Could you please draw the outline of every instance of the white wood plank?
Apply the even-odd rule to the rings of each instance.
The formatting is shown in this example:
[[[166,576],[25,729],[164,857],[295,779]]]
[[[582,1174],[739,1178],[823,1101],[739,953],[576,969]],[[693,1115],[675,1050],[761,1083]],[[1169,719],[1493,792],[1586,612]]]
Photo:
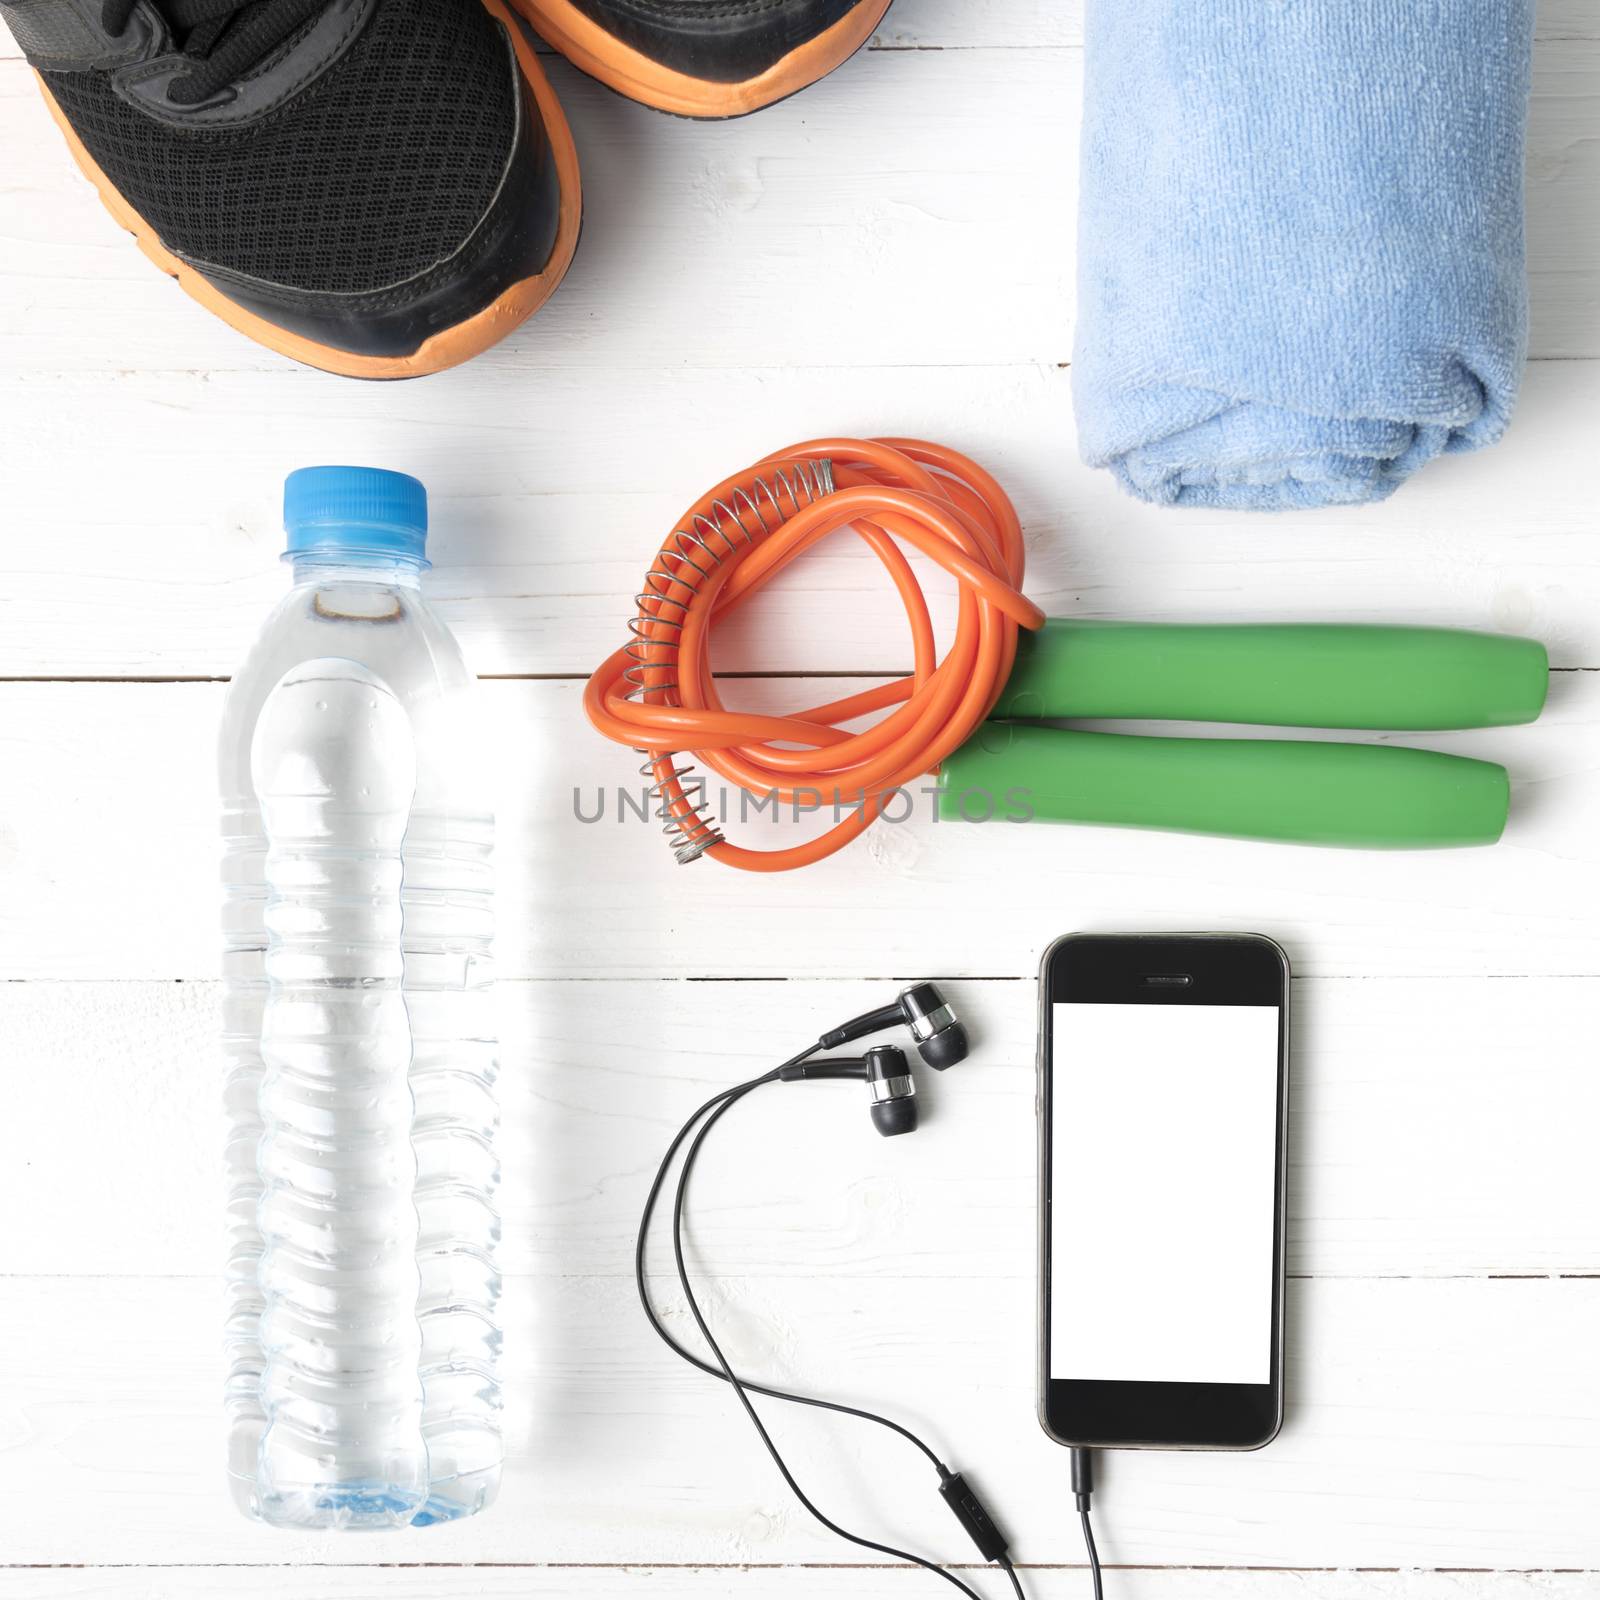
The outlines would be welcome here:
[[[442,1594],[489,1600],[723,1600],[809,1600],[812,1595],[837,1600],[922,1600],[938,1581],[912,1568],[812,1565],[801,1568],[760,1566],[665,1568],[576,1566],[319,1568],[314,1576],[319,1600],[432,1600]],[[1596,1580],[1592,1573],[1264,1571],[1118,1568],[1108,1578],[1120,1600],[1591,1600]],[[286,1580],[282,1568],[164,1567],[152,1569],[0,1570],[0,1600],[279,1600]],[[1022,1576],[1029,1600],[1083,1600],[1088,1578],[1080,1567],[1023,1570]],[[1008,1592],[1002,1580],[965,1569],[964,1576],[992,1595]]]
[[[1492,451],[1436,462],[1387,504],[1278,519],[1144,507],[1074,459],[1067,373],[1045,368],[892,371],[859,381],[847,372],[562,371],[538,376],[475,368],[428,387],[347,384],[306,375],[82,375],[56,380],[0,375],[0,407],[8,433],[8,528],[0,561],[0,676],[227,675],[288,582],[279,564],[281,479],[292,467],[332,457],[406,467],[429,482],[435,529],[429,587],[480,673],[587,674],[624,641],[634,593],[673,522],[709,486],[773,450],[819,433],[896,430],[954,442],[998,474],[1017,504],[1031,544],[1028,590],[1051,614],[1182,620],[1390,620],[1501,628],[1545,639],[1558,666],[1600,666],[1600,564],[1589,474],[1600,362],[1536,364],[1511,433]],[[723,670],[899,670],[909,664],[902,610],[877,562],[846,537],[808,557],[717,637]],[[94,419],[96,471],[62,475],[85,445],[86,419]],[[941,621],[951,616],[949,582],[936,573],[925,579]]]
[[[867,49],[955,49],[984,47],[1037,48],[1057,47],[1081,43],[1082,0],[897,0]],[[1581,27],[1583,0],[1544,0],[1560,16],[1562,6],[1574,10],[1573,30]],[[19,54],[7,28],[0,21],[0,59],[13,59]],[[1541,31],[1550,31],[1552,24],[1544,23]]]
[[[1058,47],[1081,44],[1083,0],[897,0],[872,40],[868,49],[956,49],[985,47],[1032,48]],[[1593,0],[1541,0],[1538,10],[1538,37],[1552,39],[1592,39],[1600,36]],[[0,24],[0,59],[17,54],[8,31]]]
[[[472,364],[473,373],[581,366],[909,365],[1064,362],[1070,354],[1081,52],[1064,49],[909,49],[869,52],[805,94],[735,128],[663,118],[609,93],[558,61],[550,69],[575,125],[585,177],[584,247],[566,285],[531,325]],[[289,363],[227,329],[155,272],[106,214],[67,156],[23,63],[0,61],[0,139],[13,163],[0,204],[0,349],[15,370],[290,371]],[[1591,135],[1600,111],[1600,45],[1564,38],[1539,45],[1530,132],[1529,251],[1536,356],[1600,355],[1595,263],[1600,244],[1600,151]]]
[[[1586,1041],[1600,1002],[1600,979],[1318,980],[1295,986],[1289,1270],[1322,1276],[1600,1273],[1600,1236],[1590,1156],[1600,1093]],[[1034,1273],[1034,984],[990,981],[948,985],[976,1043],[972,1058],[947,1075],[919,1072],[925,1120],[916,1138],[885,1145],[871,1132],[860,1090],[843,1084],[762,1091],[705,1151],[696,1245],[718,1270],[769,1277],[1027,1279]],[[0,984],[0,1057],[7,1065],[7,1114],[0,1122],[0,1215],[32,1221],[0,1232],[0,1273],[210,1276],[219,1269],[221,1184],[216,997],[211,984]],[[502,1267],[513,1274],[622,1276],[647,1180],[674,1130],[696,1104],[893,992],[890,982],[640,982],[502,985]]]
[[[1592,39],[1600,37],[1600,13],[1592,0],[1539,0],[1537,11],[1537,31],[1541,38]]]
[[[961,49],[987,46],[1021,49],[1081,44],[1085,0],[897,0],[872,42],[875,48]],[[1592,39],[1600,37],[1600,19],[1593,0],[1538,0],[1536,32],[1540,39]]]
[[[1082,0],[897,0],[868,45],[868,50],[1008,48],[1017,49],[1054,48],[1082,45]],[[1600,24],[1592,0],[1540,0],[1536,32],[1541,39],[1592,39],[1600,37]],[[0,23],[0,60],[18,55],[8,30]]]
[[[1076,187],[1077,51],[910,51],[865,55],[809,93],[736,128],[664,117],[612,94],[559,61],[548,65],[578,138],[586,201],[582,248],[566,283],[532,324],[471,365],[531,375],[531,367],[813,365],[1065,360],[1069,350],[1068,294]],[[8,151],[8,182],[0,200],[0,351],[15,369],[291,370],[291,364],[227,329],[151,268],[76,171],[24,65],[0,62],[0,141]],[[1028,107],[1025,137],[1016,119],[1019,103]],[[423,390],[436,407],[444,385]]]
[[[462,1561],[679,1563],[838,1561],[845,1552],[791,1503],[729,1396],[658,1349],[622,1279],[510,1280],[505,1298],[508,1476],[500,1507],[484,1517],[420,1534],[291,1536],[245,1524],[222,1489],[215,1290],[190,1280],[8,1279],[0,1316],[10,1375],[0,1423],[0,1493],[7,1510],[6,1560],[17,1563]],[[1253,1456],[1140,1453],[1105,1462],[1097,1494],[1104,1558],[1115,1564],[1599,1569],[1600,1383],[1591,1355],[1600,1332],[1600,1280],[1298,1280],[1290,1293],[1289,1425],[1277,1442]],[[706,1297],[737,1361],[830,1395],[875,1403],[929,1430],[1003,1517],[1022,1561],[1079,1562],[1078,1530],[1066,1504],[1067,1456],[1041,1434],[1032,1411],[1032,1283],[943,1277],[839,1280],[820,1275],[809,1280],[721,1280]],[[952,1560],[971,1552],[938,1499],[933,1475],[880,1430],[787,1414],[774,1419],[798,1473],[837,1513]]]
[[[653,819],[578,823],[574,795],[590,807],[599,784],[637,795],[636,760],[583,725],[576,682],[503,682],[485,686],[486,713],[497,732],[501,970],[506,977],[839,976],[902,972],[1026,976],[1049,940],[1068,927],[1256,928],[1281,937],[1306,975],[1600,973],[1600,853],[1591,824],[1600,758],[1600,673],[1558,674],[1555,701],[1537,725],[1416,741],[1509,762],[1518,779],[1511,823],[1501,844],[1469,853],[1336,851],[1120,830],[928,822],[883,823],[846,852],[797,873],[746,875],[710,861],[676,867]],[[206,977],[216,972],[213,738],[224,689],[216,684],[0,685],[0,977]],[[822,699],[838,685],[753,681],[741,699],[760,708]],[[794,836],[792,823],[766,816],[741,830],[757,844]]]
[[[1082,0],[897,0],[866,48],[871,49],[1047,48],[1081,43]],[[1544,0],[1554,17],[1567,19],[1567,31],[1583,36],[1587,0]],[[8,30],[0,20],[0,59],[14,59],[20,54]],[[1541,20],[1541,32],[1557,32],[1556,23]],[[550,53],[541,40],[540,50]]]
[[[1526,230],[1530,294],[1530,350],[1534,356],[1559,356],[1566,352],[1594,354],[1600,346],[1600,216],[1593,238],[1575,219],[1593,211],[1600,192],[1588,188],[1600,173],[1590,170],[1596,130],[1600,128],[1600,45],[1569,36],[1535,46],[1536,86],[1529,108],[1526,168]],[[1558,13],[1541,0],[1539,16],[1547,27],[1572,27],[1573,19],[1560,20]],[[1583,21],[1591,40],[1600,29],[1600,9],[1590,3]]]

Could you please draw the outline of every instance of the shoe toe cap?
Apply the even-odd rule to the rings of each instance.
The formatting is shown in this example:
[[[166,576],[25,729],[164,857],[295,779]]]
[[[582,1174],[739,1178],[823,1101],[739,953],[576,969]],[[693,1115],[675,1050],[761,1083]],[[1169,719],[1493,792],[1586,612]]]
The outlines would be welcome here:
[[[579,7],[629,47],[672,70],[710,82],[740,82],[761,74],[871,0],[772,0],[765,4],[706,4],[688,7],[678,0],[576,0]]]

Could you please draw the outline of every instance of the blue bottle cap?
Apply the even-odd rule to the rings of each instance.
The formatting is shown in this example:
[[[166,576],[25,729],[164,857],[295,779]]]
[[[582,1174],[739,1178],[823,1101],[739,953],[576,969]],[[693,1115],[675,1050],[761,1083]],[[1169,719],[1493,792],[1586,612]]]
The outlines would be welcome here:
[[[314,552],[384,555],[424,562],[428,521],[426,488],[418,479],[399,472],[365,467],[332,465],[297,469],[285,479],[284,516],[288,556]]]

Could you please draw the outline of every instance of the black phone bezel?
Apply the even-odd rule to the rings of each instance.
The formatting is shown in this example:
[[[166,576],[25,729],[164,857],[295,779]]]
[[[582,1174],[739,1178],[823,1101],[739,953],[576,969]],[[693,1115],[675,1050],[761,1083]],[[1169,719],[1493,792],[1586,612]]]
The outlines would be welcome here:
[[[1211,934],[1071,934],[1057,940],[1046,952],[1040,969],[1039,1084],[1039,1417],[1046,1432],[1060,1444],[1087,1447],[1252,1450],[1268,1444],[1282,1426],[1289,1005],[1289,963],[1279,944],[1263,935]],[[1270,1381],[1265,1385],[1053,1379],[1049,1376],[1052,1196],[1051,1106],[1052,1006],[1059,1001],[1171,1005],[1276,1004],[1279,1013]],[[1190,980],[1150,984],[1149,977]]]

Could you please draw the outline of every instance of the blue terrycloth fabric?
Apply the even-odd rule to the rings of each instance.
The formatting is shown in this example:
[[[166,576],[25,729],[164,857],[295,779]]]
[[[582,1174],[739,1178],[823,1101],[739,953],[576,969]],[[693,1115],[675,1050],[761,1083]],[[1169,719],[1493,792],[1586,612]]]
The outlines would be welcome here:
[[[1151,502],[1259,509],[1314,507],[1381,499],[1434,455],[1491,444],[1507,426],[1527,343],[1523,227],[1523,154],[1534,0],[1088,0],[1074,389],[1081,452],[1090,465],[1110,467],[1129,491]]]

